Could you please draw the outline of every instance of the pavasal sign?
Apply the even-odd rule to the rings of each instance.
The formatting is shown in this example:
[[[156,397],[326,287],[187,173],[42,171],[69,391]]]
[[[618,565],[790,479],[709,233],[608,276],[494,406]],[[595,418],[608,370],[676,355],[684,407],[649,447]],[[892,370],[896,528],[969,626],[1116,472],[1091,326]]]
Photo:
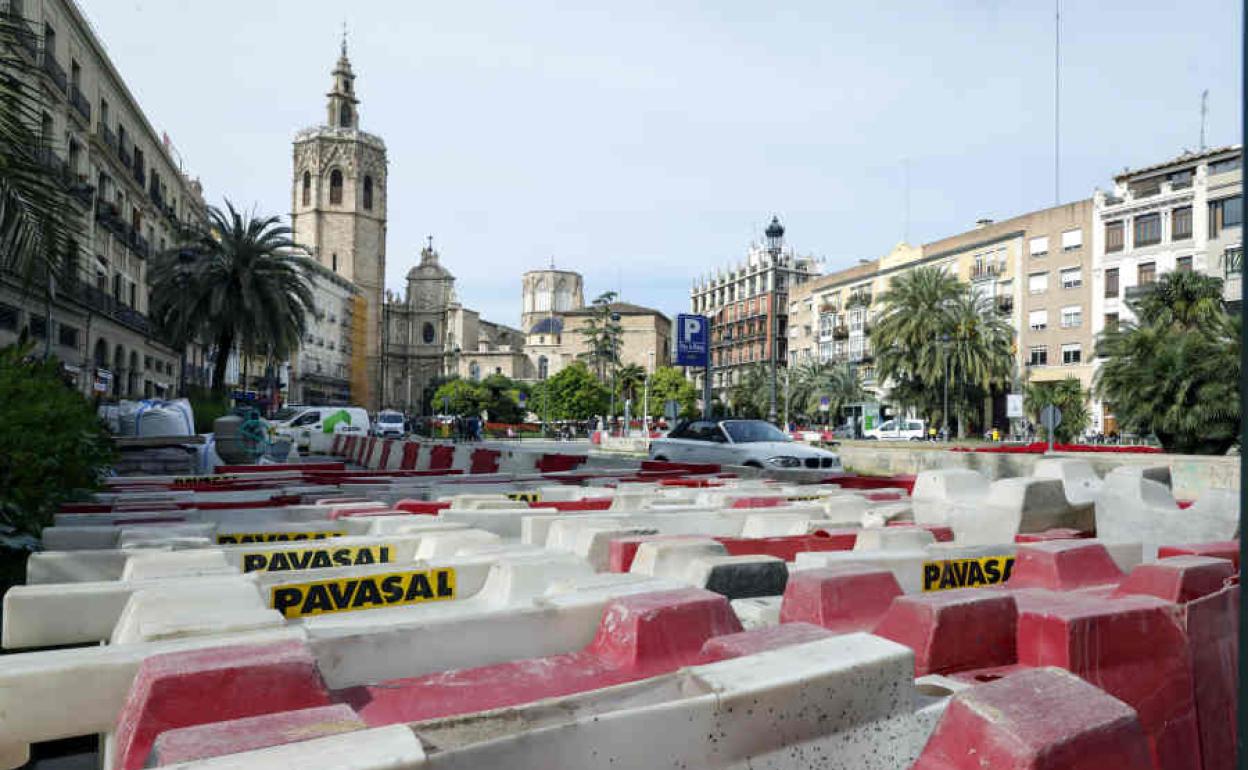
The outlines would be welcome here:
[[[1015,560],[1014,556],[1001,555],[978,558],[955,559],[927,562],[923,563],[923,591],[927,592],[1002,584],[1008,580]]]
[[[329,547],[268,551],[244,554],[242,564],[244,572],[264,571],[269,572],[315,569],[342,566],[351,566],[392,562],[390,545],[372,546]]]
[[[453,600],[456,596],[456,577],[454,568],[439,568],[427,570],[402,572],[341,579],[323,580],[300,584],[274,586],[270,590],[270,605],[289,619],[331,613],[415,604],[432,601]]]
[[[299,532],[292,531],[290,532],[261,532],[218,534],[216,539],[218,544],[233,544],[319,540],[335,537],[341,537],[346,535],[346,531],[333,531]]]

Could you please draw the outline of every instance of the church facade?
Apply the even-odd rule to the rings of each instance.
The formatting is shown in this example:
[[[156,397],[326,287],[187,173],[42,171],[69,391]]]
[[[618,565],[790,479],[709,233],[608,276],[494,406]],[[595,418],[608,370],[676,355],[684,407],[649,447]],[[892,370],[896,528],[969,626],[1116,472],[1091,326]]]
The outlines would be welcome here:
[[[356,404],[373,411],[387,407],[416,415],[425,413],[433,387],[450,376],[478,381],[496,373],[521,382],[550,377],[585,353],[584,327],[589,320],[581,274],[552,267],[523,274],[521,292],[521,330],[486,320],[458,300],[454,275],[444,266],[431,238],[406,276],[403,292],[386,291],[387,157],[383,139],[360,129],[360,103],[344,38],[327,97],[325,123],[297,132],[293,145],[291,217],[294,241],[308,248],[317,307],[301,350],[291,358],[289,394],[291,402]],[[670,321],[659,311],[621,303],[613,306],[622,327],[621,363],[664,365],[669,357]]]

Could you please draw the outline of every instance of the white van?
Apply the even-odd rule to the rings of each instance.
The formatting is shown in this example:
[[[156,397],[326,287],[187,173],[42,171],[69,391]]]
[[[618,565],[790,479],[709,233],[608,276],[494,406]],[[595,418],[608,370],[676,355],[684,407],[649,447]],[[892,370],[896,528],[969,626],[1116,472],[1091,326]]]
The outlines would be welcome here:
[[[382,410],[378,415],[372,426],[371,435],[381,438],[403,438],[406,434],[404,413],[393,410]]]
[[[369,435],[370,423],[366,410],[360,407],[346,406],[291,406],[280,411],[270,423],[274,434],[289,436],[300,450],[319,452],[328,451],[332,442],[332,436],[339,433]]]
[[[876,428],[865,431],[863,436],[867,439],[890,440],[903,440],[920,441],[926,439],[926,426],[925,421],[913,418],[892,418],[882,423]]]

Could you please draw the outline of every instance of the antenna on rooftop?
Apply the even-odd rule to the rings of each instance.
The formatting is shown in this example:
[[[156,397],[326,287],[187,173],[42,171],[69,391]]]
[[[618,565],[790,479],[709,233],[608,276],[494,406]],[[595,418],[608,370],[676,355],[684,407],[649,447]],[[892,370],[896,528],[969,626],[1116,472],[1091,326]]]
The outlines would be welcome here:
[[[1201,118],[1200,123],[1200,134],[1199,151],[1204,152],[1206,148],[1207,103],[1207,99],[1209,91],[1206,89],[1202,91],[1200,113]]]
[[[1054,119],[1054,178],[1055,206],[1060,204],[1060,52],[1060,0],[1055,0],[1055,68],[1054,72],[1055,82]]]

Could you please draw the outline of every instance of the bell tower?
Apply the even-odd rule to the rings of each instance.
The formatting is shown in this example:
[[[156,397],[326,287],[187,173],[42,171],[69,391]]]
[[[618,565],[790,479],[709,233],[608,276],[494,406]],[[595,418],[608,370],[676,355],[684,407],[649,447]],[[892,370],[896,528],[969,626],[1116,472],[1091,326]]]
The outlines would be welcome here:
[[[350,380],[352,400],[371,409],[378,408],[377,386],[380,363],[387,210],[387,157],[383,139],[360,130],[359,100],[344,33],[338,60],[333,68],[331,88],[326,95],[326,123],[298,131],[293,143],[292,226],[295,241],[306,247],[320,264],[360,287],[363,305],[353,318],[352,338],[365,348],[353,351]]]

